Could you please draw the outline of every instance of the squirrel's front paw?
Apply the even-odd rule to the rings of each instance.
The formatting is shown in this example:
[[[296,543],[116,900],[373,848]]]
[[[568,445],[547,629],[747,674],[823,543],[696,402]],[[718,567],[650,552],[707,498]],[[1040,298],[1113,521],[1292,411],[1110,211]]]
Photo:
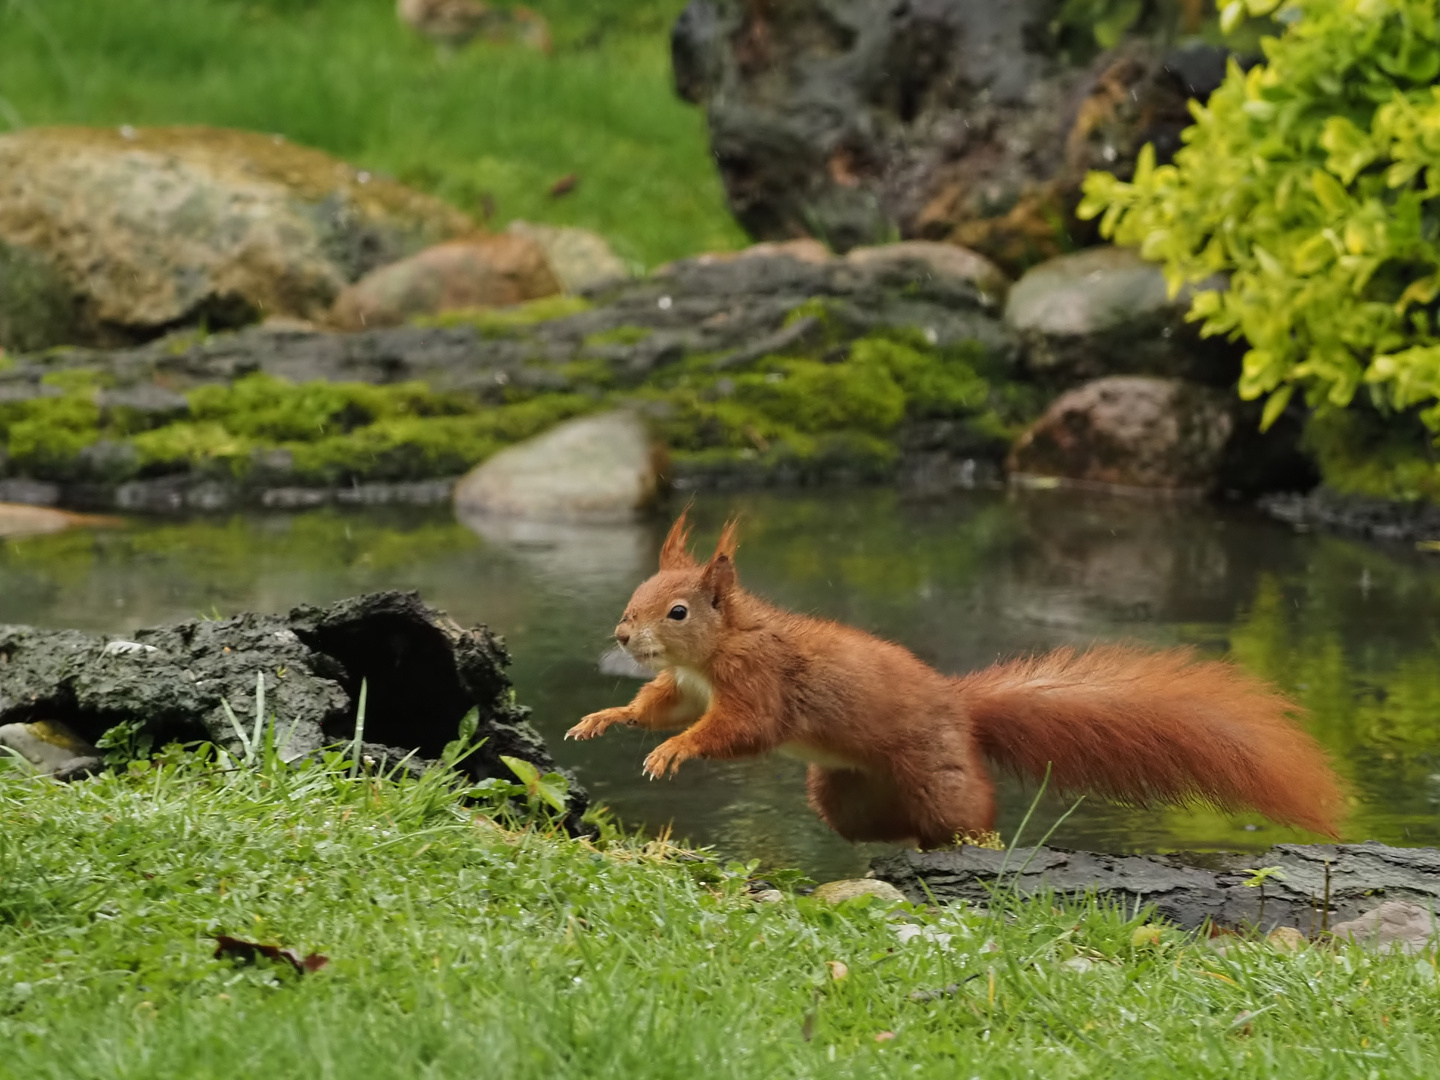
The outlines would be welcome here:
[[[566,733],[565,739],[585,740],[597,737],[614,724],[628,722],[630,713],[624,708],[610,708],[587,715]]]
[[[664,742],[648,755],[643,765],[643,773],[651,780],[663,778],[668,774],[672,775],[684,761],[693,756],[684,745],[682,738],[677,736]]]

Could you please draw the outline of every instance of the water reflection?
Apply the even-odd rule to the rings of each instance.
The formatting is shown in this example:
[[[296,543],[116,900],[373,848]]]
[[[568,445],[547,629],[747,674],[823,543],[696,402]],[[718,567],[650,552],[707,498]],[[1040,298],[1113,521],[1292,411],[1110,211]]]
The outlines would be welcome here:
[[[847,621],[904,643],[942,670],[961,671],[1016,653],[1118,638],[1226,653],[1295,694],[1357,793],[1349,836],[1399,843],[1440,844],[1440,559],[1289,530],[1242,512],[1045,492],[979,493],[941,502],[909,502],[886,490],[824,495],[766,494],[703,497],[696,505],[697,537],[708,541],[731,512],[745,519],[739,566],[746,585],[784,605]],[[464,622],[485,622],[508,636],[518,691],[561,758],[628,821],[658,827],[673,820],[678,833],[769,864],[800,864],[819,877],[852,872],[871,854],[832,837],[804,807],[801,766],[785,760],[687,764],[678,781],[649,783],[639,777],[639,761],[660,736],[622,731],[587,744],[561,744],[557,738],[581,713],[629,699],[637,684],[597,670],[596,661],[635,582],[652,567],[665,525],[587,533],[464,527],[439,511],[325,512],[134,524],[127,530],[28,538],[0,547],[0,620],[123,632],[147,623],[247,608],[277,610],[380,588],[413,588]],[[1254,818],[1176,811],[1139,811],[1086,803],[1056,834],[1055,842],[1112,849],[1263,847],[1294,834]],[[1002,831],[1013,831],[1030,797],[1019,785],[1002,788]],[[1064,807],[1049,802],[1038,818],[1053,821]]]

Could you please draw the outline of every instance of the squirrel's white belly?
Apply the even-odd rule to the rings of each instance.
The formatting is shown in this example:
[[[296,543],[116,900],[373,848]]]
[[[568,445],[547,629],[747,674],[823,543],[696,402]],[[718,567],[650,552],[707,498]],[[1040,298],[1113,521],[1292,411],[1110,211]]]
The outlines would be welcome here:
[[[701,673],[691,668],[678,666],[674,668],[676,683],[685,702],[695,714],[697,718],[708,709],[713,695],[713,688],[709,680]]]

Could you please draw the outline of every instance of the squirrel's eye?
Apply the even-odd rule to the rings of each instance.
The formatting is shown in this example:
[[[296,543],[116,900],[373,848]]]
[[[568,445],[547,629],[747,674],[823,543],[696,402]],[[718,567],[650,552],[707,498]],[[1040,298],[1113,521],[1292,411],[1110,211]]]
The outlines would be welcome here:
[[[667,615],[668,619],[679,621],[684,620],[688,614],[688,610],[686,606],[682,604],[677,604],[670,609]]]

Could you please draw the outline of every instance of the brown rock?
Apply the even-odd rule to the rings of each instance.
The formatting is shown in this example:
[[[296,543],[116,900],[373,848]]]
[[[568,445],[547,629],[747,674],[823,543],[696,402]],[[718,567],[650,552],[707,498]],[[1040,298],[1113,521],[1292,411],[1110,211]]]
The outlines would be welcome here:
[[[548,263],[543,249],[535,240],[516,234],[502,234],[440,244],[371,273],[339,294],[331,313],[332,324],[348,330],[397,325],[415,316],[447,310],[509,306],[561,292],[560,285]]]
[[[1007,464],[1012,473],[1120,487],[1202,491],[1212,487],[1234,424],[1229,401],[1224,394],[1180,380],[1143,376],[1117,376],[1094,381],[1064,394],[1017,440]]]
[[[523,6],[490,6],[475,0],[397,0],[397,16],[405,24],[445,48],[459,48],[478,37],[497,43],[514,43],[546,53],[551,52],[552,40],[547,22],[535,12]]]
[[[347,282],[426,245],[474,230],[469,218],[444,203],[277,136],[221,129],[189,127],[127,128],[35,128],[0,136],[0,245],[32,253],[66,286],[76,305],[76,324],[47,344],[145,340],[177,325],[203,322],[214,330],[278,315],[310,320],[322,316]]]

